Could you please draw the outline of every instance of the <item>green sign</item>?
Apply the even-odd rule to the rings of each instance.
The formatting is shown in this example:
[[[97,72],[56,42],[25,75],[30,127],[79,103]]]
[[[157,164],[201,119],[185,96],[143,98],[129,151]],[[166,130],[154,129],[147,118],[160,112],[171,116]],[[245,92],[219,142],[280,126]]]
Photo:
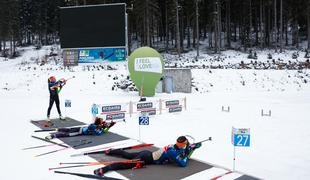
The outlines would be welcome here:
[[[143,96],[154,96],[155,94],[155,88],[158,82],[162,76],[163,70],[164,69],[163,60],[162,56],[155,50],[149,47],[141,47],[132,52],[130,56],[129,55],[128,66],[129,70],[131,79],[132,79],[139,91],[139,94]]]

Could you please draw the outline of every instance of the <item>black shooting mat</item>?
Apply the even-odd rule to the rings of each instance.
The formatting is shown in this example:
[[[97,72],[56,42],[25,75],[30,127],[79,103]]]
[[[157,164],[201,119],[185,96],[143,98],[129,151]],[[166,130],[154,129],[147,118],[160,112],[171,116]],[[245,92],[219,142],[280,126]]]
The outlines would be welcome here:
[[[247,175],[243,175],[239,177],[234,180],[259,180],[261,179],[251,176]]]
[[[82,141],[83,140],[88,141],[86,142],[91,141],[91,143],[76,147],[74,148],[77,149],[91,147],[108,143],[129,139],[129,138],[110,132],[107,133],[100,136],[92,135],[94,136],[87,135],[83,135],[70,137],[58,138],[62,141],[70,146],[72,146],[76,145],[78,141]],[[52,126],[48,127],[44,127],[44,125],[47,121],[46,120],[42,120],[34,122],[31,121],[31,123],[42,129],[49,129],[65,127],[80,126],[87,126],[85,123],[75,120],[67,116],[65,120],[55,119],[51,119],[51,121],[55,124]],[[41,124],[35,122],[42,122]],[[49,132],[52,133],[56,131],[54,131]]]
[[[70,137],[60,138],[59,139],[65,143],[71,146],[75,145],[76,143],[76,141],[80,141],[84,140],[91,141],[91,143],[90,144],[86,144],[82,146],[77,147],[74,149],[78,149],[83,148],[96,146],[109,143],[125,140],[130,139],[128,138],[117,134],[115,133],[109,132],[107,133],[99,136],[93,135],[83,135]]]
[[[188,162],[188,166],[184,168],[180,167],[175,164],[155,165],[146,165],[146,167],[132,170],[131,169],[127,170],[122,170],[116,171],[127,178],[137,180],[152,180],[159,179],[172,180],[181,179],[194,174],[213,167],[213,166],[192,159]],[[91,155],[89,156],[99,161],[115,161],[124,160],[124,159],[117,157],[104,155],[102,154],[99,154],[95,155]],[[128,152],[132,152],[146,150],[155,151],[159,148],[153,147],[143,147],[145,148],[141,148],[133,150],[129,150]]]
[[[33,120],[29,121],[34,125],[40,128],[41,129],[50,129],[64,127],[78,126],[85,125],[85,123],[78,121],[67,116],[65,120],[60,120],[59,118],[51,119],[49,120],[54,124],[48,127],[43,126],[48,124],[48,121],[46,120],[37,120],[31,121]]]

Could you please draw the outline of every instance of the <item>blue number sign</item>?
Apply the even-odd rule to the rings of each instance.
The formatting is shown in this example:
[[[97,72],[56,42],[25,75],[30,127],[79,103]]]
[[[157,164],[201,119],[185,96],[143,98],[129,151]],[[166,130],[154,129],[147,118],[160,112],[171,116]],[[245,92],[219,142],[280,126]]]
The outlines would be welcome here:
[[[96,104],[93,104],[91,108],[91,111],[94,117],[97,113],[98,115],[98,108]]]
[[[65,100],[65,107],[71,107],[71,100]]]
[[[147,116],[139,116],[139,125],[149,125],[149,117]]]
[[[234,146],[238,146],[249,147],[250,145],[250,129],[244,129],[246,128],[241,129],[237,129],[233,128],[232,131],[232,138],[233,144]]]

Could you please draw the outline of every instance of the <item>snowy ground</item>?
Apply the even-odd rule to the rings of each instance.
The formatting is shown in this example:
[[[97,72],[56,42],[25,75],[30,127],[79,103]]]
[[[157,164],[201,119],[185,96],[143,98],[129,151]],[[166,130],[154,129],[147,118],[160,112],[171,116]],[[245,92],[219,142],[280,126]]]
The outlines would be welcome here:
[[[158,94],[150,100],[182,98],[186,96],[188,101],[188,107],[187,111],[175,114],[163,114],[151,118],[151,126],[141,127],[142,140],[160,147],[174,142],[179,135],[188,134],[196,138],[196,142],[212,135],[214,141],[205,143],[202,147],[193,154],[193,158],[231,169],[233,164],[233,147],[231,143],[231,131],[232,127],[251,129],[251,146],[247,148],[236,148],[236,170],[248,174],[265,179],[310,179],[310,120],[310,83],[309,70],[277,70],[193,69],[193,93],[189,94],[178,93],[168,94]],[[0,159],[2,160],[0,179],[32,179],[36,180],[63,179],[80,179],[72,176],[54,174],[47,168],[58,166],[59,162],[92,161],[87,157],[73,158],[69,156],[78,152],[71,149],[38,158],[33,157],[37,154],[59,148],[52,147],[23,151],[22,148],[35,145],[45,144],[30,137],[36,128],[28,122],[32,119],[38,119],[45,118],[49,97],[47,86],[47,79],[51,74],[59,78],[77,77],[69,81],[60,94],[62,110],[64,114],[83,122],[91,123],[91,115],[90,108],[93,103],[114,103],[135,101],[139,99],[137,92],[125,92],[119,89],[112,92],[111,88],[114,82],[113,77],[125,78],[128,74],[125,63],[108,63],[119,70],[86,70],[82,67],[76,67],[72,71],[64,70],[53,62],[42,66],[36,64],[34,59],[47,53],[47,48],[37,51],[28,48],[20,58],[14,60],[4,61],[0,57],[0,106],[2,119]],[[139,138],[137,116],[128,119],[126,123],[118,123],[111,131],[135,139]],[[187,179],[208,179],[222,173],[222,169],[213,168],[208,172],[202,172]],[[228,55],[236,54],[235,59],[226,59],[223,63],[243,60],[247,61],[244,55],[227,51]],[[71,169],[72,171],[91,173],[96,167]],[[70,99],[73,106],[69,109],[64,108],[64,99]],[[271,117],[261,117],[261,109],[265,111],[272,111]],[[291,54],[287,53],[277,55],[286,61],[291,58]],[[235,179],[238,175],[233,174],[222,177],[222,179]],[[258,61],[265,61],[266,52],[262,52]],[[230,112],[221,112],[222,106],[230,107]],[[52,108],[52,116],[57,117],[56,108]],[[108,176],[119,176],[113,172]],[[191,58],[190,53],[187,58]]]

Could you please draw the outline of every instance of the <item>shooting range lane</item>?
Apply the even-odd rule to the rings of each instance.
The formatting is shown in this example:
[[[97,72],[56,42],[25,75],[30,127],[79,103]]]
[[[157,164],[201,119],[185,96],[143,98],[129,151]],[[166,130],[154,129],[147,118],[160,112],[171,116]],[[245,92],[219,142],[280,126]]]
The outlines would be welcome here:
[[[148,165],[144,168],[141,168],[133,170],[122,170],[116,171],[119,173],[129,179],[139,180],[143,180],[147,179],[150,180],[154,179],[159,179],[172,180],[185,178],[199,172],[205,171],[215,166],[213,166],[203,162],[191,159],[188,164],[187,168],[181,168],[174,164],[158,165]],[[81,147],[76,147],[76,149],[95,146],[103,144],[115,142],[130,139],[115,133],[109,132],[101,136],[78,136],[67,138],[59,138],[60,140],[69,145],[72,145],[72,141],[79,140],[87,139],[93,142]],[[54,124],[54,126],[47,128],[37,123],[31,122],[36,126],[42,129],[46,129],[55,128],[75,126],[85,125],[85,123],[80,122],[71,118],[67,117],[64,121],[57,119],[50,119]],[[103,154],[95,154],[89,156],[98,161],[108,161],[125,160],[118,157],[107,156]],[[146,150],[155,151],[159,148],[153,146],[151,147],[145,147],[137,149],[127,150],[130,152]],[[239,180],[256,180],[257,178],[247,175],[243,175],[237,178]],[[46,122],[45,120],[41,120],[38,122]]]

